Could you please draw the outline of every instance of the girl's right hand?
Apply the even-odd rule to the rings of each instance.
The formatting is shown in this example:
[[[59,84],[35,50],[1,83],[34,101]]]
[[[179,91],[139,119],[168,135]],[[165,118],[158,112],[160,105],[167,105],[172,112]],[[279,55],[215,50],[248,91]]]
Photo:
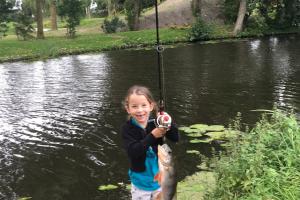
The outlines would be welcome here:
[[[154,137],[157,138],[163,137],[166,133],[167,129],[163,128],[156,128],[151,131],[153,132],[151,132]]]

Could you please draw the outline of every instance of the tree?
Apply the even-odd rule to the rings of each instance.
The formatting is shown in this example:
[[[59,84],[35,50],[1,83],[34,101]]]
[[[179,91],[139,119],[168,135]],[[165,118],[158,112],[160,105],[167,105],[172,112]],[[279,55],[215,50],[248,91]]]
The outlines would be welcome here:
[[[51,22],[51,30],[57,30],[57,15],[56,2],[57,4],[56,0],[51,0],[50,4],[50,8]]]
[[[1,0],[0,1],[0,38],[4,36],[6,36],[6,32],[8,31],[7,21],[8,23],[8,16],[11,12],[12,6],[13,8],[14,3],[13,1]]]
[[[85,14],[87,18],[91,18],[91,12],[90,8],[92,1],[93,0],[82,0],[82,4],[85,9]]]
[[[21,10],[17,12],[15,16],[15,24],[14,22],[15,32],[16,34],[18,39],[21,40],[25,40],[33,38],[34,37],[30,34],[34,32],[34,29],[32,25],[33,21],[32,17],[25,12],[24,10]]]
[[[196,16],[196,17],[201,15],[201,1],[203,0],[192,0],[192,11],[194,16]]]
[[[43,22],[43,14],[42,10],[43,4],[42,0],[36,0],[36,14],[37,30],[37,39],[44,39]]]
[[[59,9],[59,15],[63,17],[66,17],[67,27],[67,36],[70,38],[74,38],[75,36],[76,30],[76,26],[80,24],[80,18],[83,8],[82,1],[78,0],[63,0],[63,2],[60,2]]]
[[[132,30],[138,30],[139,26],[139,18],[141,10],[140,0],[126,0],[125,3],[125,8],[128,24],[129,29]]]
[[[236,35],[241,31],[242,31],[244,19],[246,12],[247,4],[247,0],[240,0],[240,2],[238,14],[234,29],[233,34]]]
[[[115,0],[107,0],[107,5],[108,15],[111,16],[115,16],[116,14],[116,4]]]

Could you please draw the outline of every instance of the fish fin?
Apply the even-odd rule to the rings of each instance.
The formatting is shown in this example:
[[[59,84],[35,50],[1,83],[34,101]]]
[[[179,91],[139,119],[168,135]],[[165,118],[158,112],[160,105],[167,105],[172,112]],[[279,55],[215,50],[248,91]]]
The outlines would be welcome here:
[[[157,173],[154,177],[154,179],[156,182],[157,180],[160,185],[161,183],[161,173]]]

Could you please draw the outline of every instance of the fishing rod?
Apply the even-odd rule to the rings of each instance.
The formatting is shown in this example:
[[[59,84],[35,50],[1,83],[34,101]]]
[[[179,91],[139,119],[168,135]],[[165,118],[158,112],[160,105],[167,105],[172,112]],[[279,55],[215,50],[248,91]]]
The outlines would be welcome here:
[[[159,33],[159,24],[158,11],[158,7],[157,0],[155,0],[155,9],[156,29],[156,41],[157,61],[158,66],[159,84],[159,94],[160,92],[159,99],[159,113],[156,120],[158,127],[163,127],[169,129],[171,126],[172,119],[171,118],[166,112],[164,112],[166,105],[164,99],[165,101],[165,86],[164,82],[165,78],[164,75],[163,60],[163,56],[162,54],[164,50],[163,46],[160,44]]]
[[[164,49],[162,45],[160,44],[159,31],[159,26],[158,9],[158,5],[157,0],[155,0],[155,10],[156,28],[156,46],[158,67],[159,83],[159,112],[161,113],[164,111],[165,107],[165,101],[164,103],[165,98],[165,94],[164,77],[164,73],[163,64],[162,62],[163,58],[162,53]]]

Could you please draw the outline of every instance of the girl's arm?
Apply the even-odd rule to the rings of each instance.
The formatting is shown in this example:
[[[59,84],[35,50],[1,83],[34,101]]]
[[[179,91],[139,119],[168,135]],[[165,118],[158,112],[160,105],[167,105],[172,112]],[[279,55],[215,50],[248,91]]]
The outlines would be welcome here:
[[[178,129],[175,123],[172,123],[171,126],[170,131],[169,129],[166,133],[166,138],[168,138],[170,140],[174,142],[178,142],[179,140],[179,136]]]
[[[142,156],[144,156],[148,148],[156,142],[156,138],[151,134],[147,134],[146,137],[140,140],[137,139],[139,134],[142,134],[136,129],[132,129],[125,125],[125,126],[122,127],[122,136],[124,143],[125,148],[127,152],[130,157],[135,158]]]

